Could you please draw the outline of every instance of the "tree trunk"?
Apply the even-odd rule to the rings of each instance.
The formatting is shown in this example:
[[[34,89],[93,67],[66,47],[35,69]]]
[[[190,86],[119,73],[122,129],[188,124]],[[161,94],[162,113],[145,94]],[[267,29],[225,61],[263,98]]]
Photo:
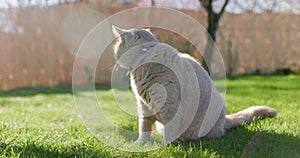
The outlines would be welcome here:
[[[208,36],[208,42],[205,50],[204,55],[204,59],[203,65],[204,69],[209,73],[207,74],[211,74],[209,69],[211,66],[212,59],[214,50],[214,43],[210,42],[209,41],[211,41],[210,39],[211,37],[214,42],[216,41],[216,32],[218,28],[219,21],[221,17],[225,10],[225,8],[227,5],[229,1],[230,0],[225,0],[225,2],[221,9],[222,10],[218,13],[216,13],[213,9],[213,4],[212,6],[213,0],[199,0],[203,8],[207,11],[208,15],[208,26],[207,30],[210,37]]]
[[[208,32],[207,43],[208,41],[204,54],[205,63],[204,61],[203,66],[207,71],[209,75],[210,74],[210,70],[209,69],[211,65],[213,55],[214,51],[214,43],[211,42],[211,38],[215,43],[216,39],[216,34],[218,27],[219,20],[218,16],[219,15],[212,12],[211,11],[208,15],[208,26],[207,30]]]

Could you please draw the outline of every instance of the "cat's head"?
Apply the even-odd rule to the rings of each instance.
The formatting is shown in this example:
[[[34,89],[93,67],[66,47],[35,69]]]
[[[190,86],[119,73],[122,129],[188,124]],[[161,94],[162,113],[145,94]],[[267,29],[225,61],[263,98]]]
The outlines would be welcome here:
[[[112,26],[112,31],[114,35],[117,39],[114,48],[114,56],[120,65],[126,68],[128,68],[128,64],[132,64],[136,59],[140,55],[142,55],[142,51],[133,50],[132,48],[140,49],[142,48],[138,46],[142,46],[143,44],[150,43],[157,43],[159,42],[155,36],[150,32],[150,29],[131,29],[127,30],[119,28],[115,26]]]

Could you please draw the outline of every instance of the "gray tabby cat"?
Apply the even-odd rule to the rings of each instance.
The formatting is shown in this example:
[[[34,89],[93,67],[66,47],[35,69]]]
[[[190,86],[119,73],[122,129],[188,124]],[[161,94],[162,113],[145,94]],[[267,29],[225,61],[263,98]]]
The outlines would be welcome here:
[[[139,120],[139,136],[137,142],[144,143],[150,140],[152,125],[156,122],[157,128],[160,128],[166,142],[173,142],[178,138],[184,140],[195,140],[201,137],[220,137],[225,134],[225,130],[242,124],[251,122],[255,118],[275,117],[277,113],[275,109],[265,106],[254,106],[234,114],[229,115],[225,115],[225,110],[224,101],[217,91],[210,77],[200,64],[193,58],[188,55],[180,53],[170,46],[159,42],[155,36],[147,29],[134,29],[126,30],[113,26],[112,29],[117,41],[114,47],[114,54],[118,64],[122,67],[129,69],[130,74],[131,86],[137,99]],[[219,107],[219,113],[206,115],[209,110],[209,105]],[[186,121],[192,111],[189,111],[184,108],[196,108],[195,114],[190,121]],[[197,94],[198,100],[189,99],[188,95]],[[193,73],[197,78],[193,81]],[[193,70],[188,70],[189,65]],[[180,108],[181,106],[181,112],[177,113]],[[174,70],[179,72],[175,74]],[[188,97],[183,98],[184,95]]]

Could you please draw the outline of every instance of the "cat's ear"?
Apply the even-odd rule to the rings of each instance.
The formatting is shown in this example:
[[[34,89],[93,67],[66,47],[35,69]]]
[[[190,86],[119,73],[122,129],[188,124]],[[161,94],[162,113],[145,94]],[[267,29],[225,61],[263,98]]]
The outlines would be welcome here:
[[[122,34],[126,32],[127,31],[116,26],[112,25],[112,31],[115,37],[118,37]]]
[[[150,29],[151,28],[145,28],[147,29],[143,29],[149,32],[151,32]]]

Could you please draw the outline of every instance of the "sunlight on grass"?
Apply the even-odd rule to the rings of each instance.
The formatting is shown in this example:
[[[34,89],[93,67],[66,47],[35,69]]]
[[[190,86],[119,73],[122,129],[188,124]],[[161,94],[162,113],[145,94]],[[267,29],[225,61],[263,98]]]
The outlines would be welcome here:
[[[155,134],[153,141],[144,146],[133,143],[137,137],[138,123],[137,125],[136,115],[132,114],[136,109],[134,102],[134,96],[126,91],[120,95],[122,103],[121,108],[117,103],[113,97],[112,90],[108,89],[98,89],[96,93],[99,102],[99,106],[104,112],[109,121],[121,129],[134,132],[129,136],[116,128],[110,129],[110,127],[100,126],[96,129],[87,129],[78,116],[70,87],[60,87],[52,89],[22,89],[9,91],[0,93],[0,153],[1,157],[241,157],[300,157],[300,118],[298,114],[300,113],[300,76],[291,75],[289,76],[248,76],[238,77],[227,80],[227,88],[226,101],[227,113],[233,113],[253,105],[267,105],[275,108],[278,112],[278,116],[273,119],[257,120],[250,124],[228,130],[225,136],[217,139],[205,138],[197,141],[189,142],[180,142],[176,145],[165,146],[155,151],[143,152],[128,152],[119,150],[113,147],[125,146],[129,149],[141,150],[145,148],[151,148],[159,145],[158,140],[162,140],[162,136]],[[133,99],[123,99],[122,96],[126,96],[130,95]],[[105,145],[110,142],[110,146]]]

